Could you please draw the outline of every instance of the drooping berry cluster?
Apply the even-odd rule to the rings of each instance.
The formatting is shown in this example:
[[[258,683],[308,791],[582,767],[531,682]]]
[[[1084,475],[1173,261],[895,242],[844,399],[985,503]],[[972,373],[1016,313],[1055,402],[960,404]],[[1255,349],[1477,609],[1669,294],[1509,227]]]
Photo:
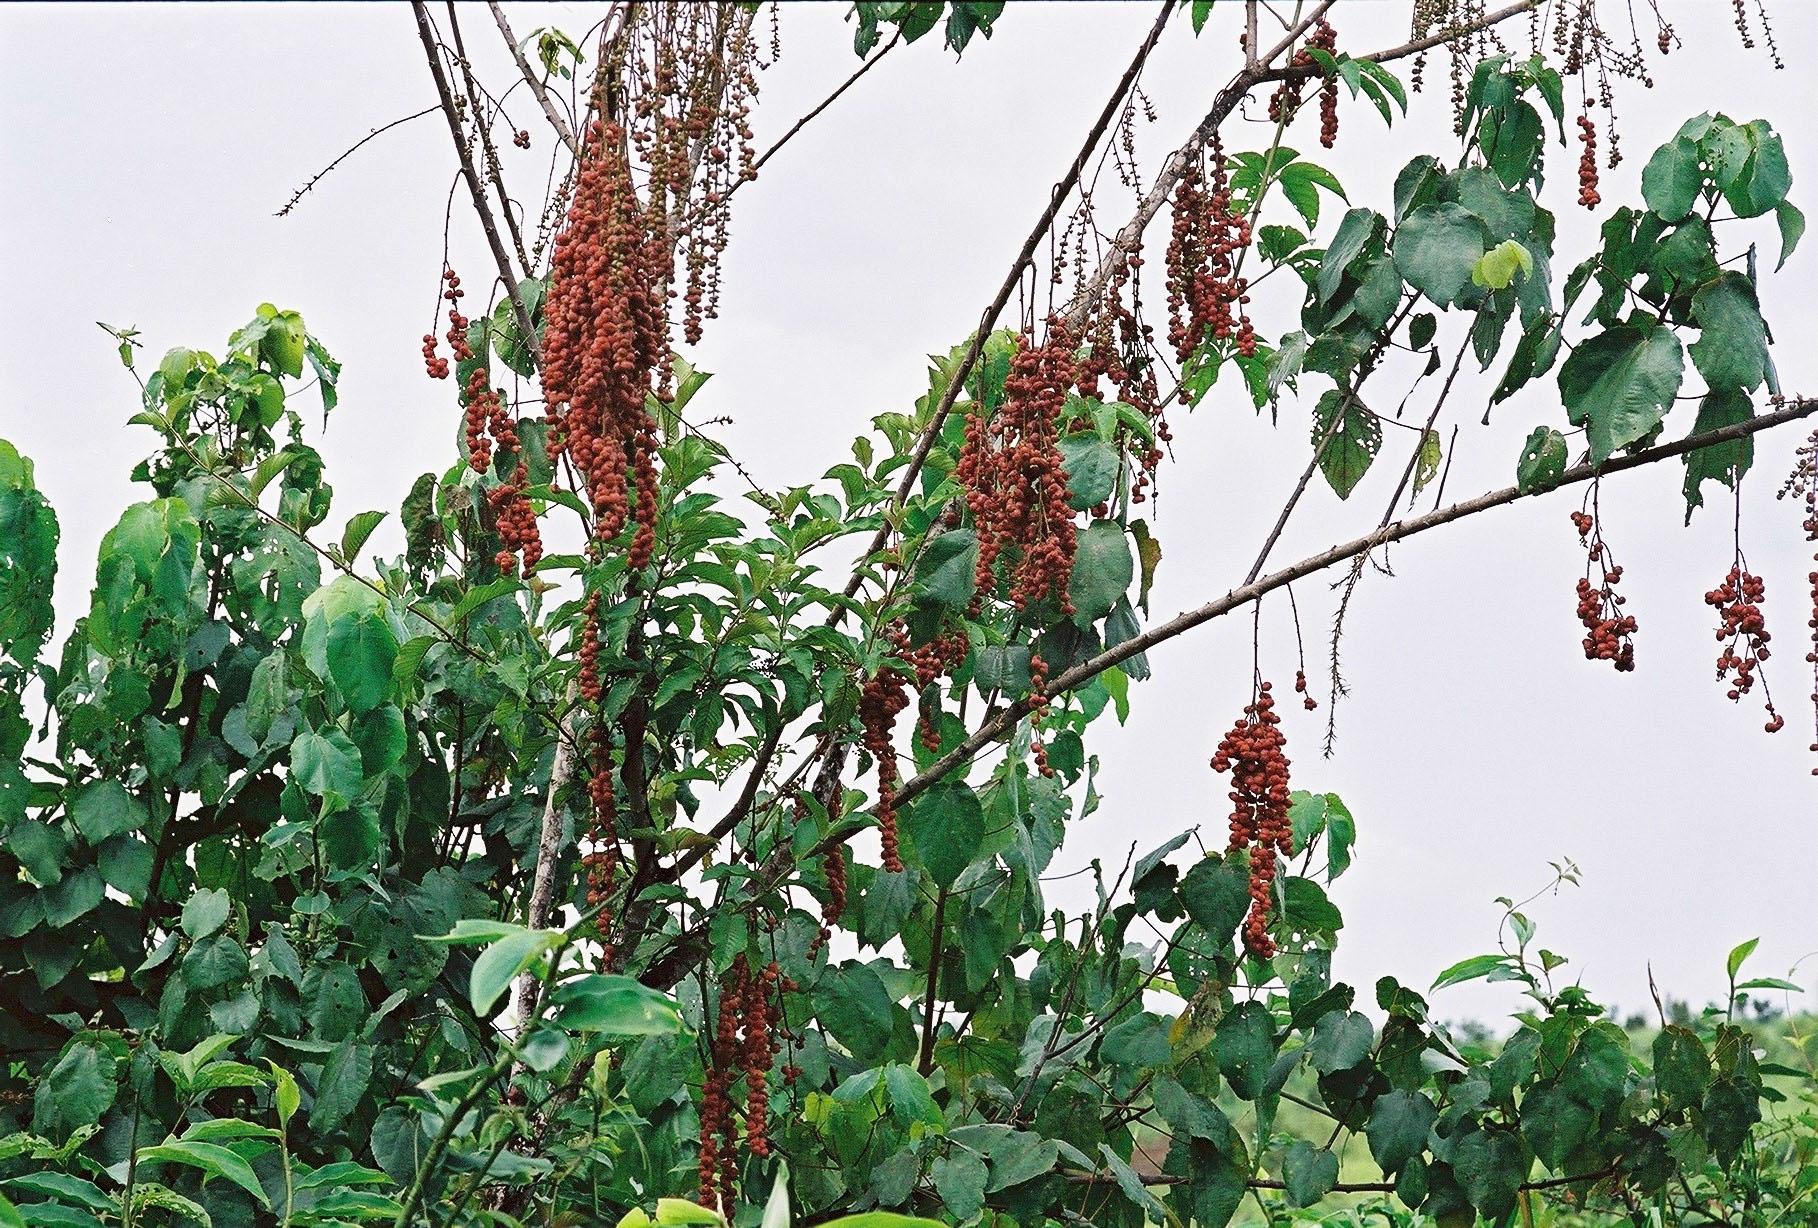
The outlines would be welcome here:
[[[781,994],[797,989],[774,960],[754,974],[746,956],[741,952],[723,976],[700,1113],[698,1175],[701,1203],[732,1215],[739,1165],[739,1135],[732,1092],[741,1074],[746,1082],[744,1102],[745,1146],[750,1155],[761,1158],[769,1155],[769,1076],[780,1048]]]
[[[1586,659],[1611,661],[1618,672],[1628,672],[1634,669],[1633,635],[1637,628],[1636,618],[1621,611],[1628,598],[1615,591],[1624,571],[1615,561],[1601,535],[1601,527],[1593,510],[1571,512],[1571,520],[1587,552],[1586,573],[1577,583],[1577,614],[1586,632],[1583,644]]]
[[[970,642],[963,628],[948,630],[919,645],[912,644],[905,624],[897,622],[887,631],[895,657],[914,667],[914,688],[920,698],[917,731],[923,745],[932,751],[939,751],[939,723],[940,709],[938,692],[930,689],[937,680],[947,675],[965,660],[970,650]]]
[[[520,129],[513,133],[513,144],[520,149],[529,149],[531,146],[531,139],[528,130]]]
[[[646,566],[654,548],[658,481],[655,469],[656,424],[645,403],[669,381],[669,353],[664,297],[671,265],[667,237],[659,218],[654,233],[647,225],[632,182],[624,129],[598,120],[591,124],[566,222],[556,238],[545,315],[543,383],[554,452],[566,451],[581,479],[595,515],[594,533],[603,543],[616,539],[629,522],[636,522],[627,557],[634,570]]]
[[[908,678],[892,666],[884,664],[862,687],[858,707],[863,745],[876,761],[878,778],[878,798],[876,808],[882,846],[883,869],[893,873],[902,871],[897,827],[896,794],[900,779],[893,738],[896,717],[909,705]]]
[[[589,595],[584,611],[577,654],[578,664],[577,693],[589,703],[597,705],[602,699],[604,691],[599,670],[598,658],[600,649],[598,620],[600,601],[599,593],[595,592]]]
[[[611,735],[605,721],[595,720],[591,733],[592,770],[587,783],[591,809],[588,837],[592,848],[581,857],[587,884],[587,906],[594,911],[594,927],[602,946],[600,965],[602,971],[610,971],[615,963],[615,951],[611,941],[613,918],[611,903],[616,886],[619,852],[616,825],[616,810],[612,772]]]
[[[967,417],[964,442],[954,474],[964,491],[978,545],[976,578],[979,601],[996,591],[995,566],[1002,557],[1009,570],[1009,597],[1019,611],[1052,598],[1071,613],[1067,591],[1076,545],[1074,514],[1068,503],[1068,484],[1059,442],[1061,418],[1075,373],[1072,338],[1057,320],[1050,320],[1046,344],[1038,345],[1025,336],[1011,364],[1002,405],[992,417],[975,401]]]
[[[1581,113],[1577,120],[1582,148],[1579,165],[1579,181],[1580,185],[1578,203],[1588,209],[1594,209],[1600,204],[1599,177],[1596,149],[1596,126],[1587,113]]]
[[[1256,343],[1253,326],[1244,308],[1249,301],[1247,280],[1236,273],[1239,255],[1251,242],[1249,218],[1233,209],[1221,147],[1216,134],[1208,146],[1204,168],[1194,165],[1178,182],[1173,202],[1172,233],[1166,256],[1170,343],[1183,365],[1207,338],[1233,342],[1239,355],[1253,356]]]
[[[1749,571],[1739,558],[1719,586],[1705,594],[1704,601],[1718,611],[1721,623],[1714,636],[1723,646],[1717,661],[1718,682],[1728,682],[1727,697],[1734,702],[1750,693],[1757,681],[1762,684],[1768,718],[1765,728],[1768,733],[1778,732],[1784,725],[1784,719],[1775,709],[1761,666],[1770,656],[1771,633],[1767,631],[1761,605],[1765,598],[1765,582]]]
[[[1303,708],[1309,712],[1318,708],[1318,702],[1310,693],[1304,668],[1296,671],[1294,691],[1303,697]]]
[[[1807,544],[1818,546],[1818,431],[1814,431],[1798,448],[1796,465],[1779,493],[1780,499],[1792,495],[1801,499],[1804,505],[1803,530]],[[1818,568],[1808,572],[1809,602],[1808,631],[1812,641],[1804,659],[1813,671],[1813,684],[1810,698],[1813,705],[1815,722],[1818,723]],[[1818,740],[1814,740],[1809,749],[1818,755]],[[1818,777],[1818,767],[1814,767],[1811,774]],[[1813,562],[1818,565],[1818,553],[1814,553]]]
[[[1220,743],[1210,763],[1214,772],[1231,774],[1230,852],[1248,849],[1250,906],[1243,929],[1245,947],[1258,959],[1270,959],[1277,949],[1269,933],[1277,855],[1292,856],[1292,829],[1288,816],[1290,801],[1289,764],[1269,682],[1260,682],[1256,698]]]
[[[1301,70],[1316,69],[1317,62],[1308,49],[1315,49],[1332,55],[1336,48],[1336,32],[1322,16],[1290,61],[1290,68]],[[1268,113],[1270,122],[1279,124],[1291,118],[1301,104],[1306,76],[1295,75],[1281,82],[1270,99]],[[1336,138],[1337,128],[1337,83],[1335,78],[1325,82],[1321,87],[1322,145],[1330,148]]]

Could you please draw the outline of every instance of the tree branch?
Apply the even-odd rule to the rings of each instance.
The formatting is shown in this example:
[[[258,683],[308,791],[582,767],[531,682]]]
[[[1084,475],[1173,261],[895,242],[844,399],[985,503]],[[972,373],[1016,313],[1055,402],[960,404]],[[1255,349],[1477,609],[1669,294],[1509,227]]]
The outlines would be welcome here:
[[[520,72],[554,130],[576,159],[580,158],[580,147],[574,134],[556,106],[543,82],[533,71],[512,31],[507,18],[498,0],[488,0],[489,7],[499,30],[511,52]]]
[[[1545,491],[1510,486],[1380,527],[1367,535],[1334,546],[1231,591],[1221,597],[1156,626],[1057,675],[1047,691],[1052,695],[1075,689],[1107,669],[1285,585],[1375,548]],[[1608,460],[1600,467],[1587,462],[1566,470],[1549,491],[1650,464],[1702,448],[1740,439],[1818,413],[1818,398],[1787,399],[1780,408],[1745,421]],[[896,794],[899,805],[907,802],[1005,733],[1030,710],[1027,699],[1011,703],[927,769],[903,785]]]
[[[467,184],[473,205],[492,253],[499,276],[511,303],[522,341],[535,364],[540,365],[540,352],[530,314],[524,304],[513,268],[488,199],[464,137],[457,107],[442,63],[437,41],[424,0],[411,0],[418,31],[458,158],[463,179]]]

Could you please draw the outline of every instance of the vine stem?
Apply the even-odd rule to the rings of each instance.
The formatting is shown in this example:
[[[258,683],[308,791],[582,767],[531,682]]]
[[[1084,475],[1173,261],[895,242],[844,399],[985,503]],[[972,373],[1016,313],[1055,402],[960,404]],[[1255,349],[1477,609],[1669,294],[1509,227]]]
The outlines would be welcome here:
[[[1369,534],[1333,546],[1229,592],[1225,595],[1158,625],[1059,674],[1050,682],[1049,695],[1075,689],[1109,668],[1283,586],[1385,544],[1526,498],[1664,460],[1706,447],[1740,439],[1818,413],[1818,398],[1788,399],[1781,408],[1749,420],[1649,448],[1596,465],[1587,462],[1564,471],[1556,482],[1543,490],[1509,486],[1418,515],[1383,525]],[[1020,700],[1008,706],[898,790],[898,804],[906,803],[1000,736],[1028,712],[1028,701]]]

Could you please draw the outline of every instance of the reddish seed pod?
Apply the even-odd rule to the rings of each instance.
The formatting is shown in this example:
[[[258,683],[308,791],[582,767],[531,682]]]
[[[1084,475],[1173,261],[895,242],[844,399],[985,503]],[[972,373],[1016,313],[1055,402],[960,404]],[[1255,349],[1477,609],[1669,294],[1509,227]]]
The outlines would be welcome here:
[[[1243,929],[1245,947],[1258,959],[1271,959],[1277,950],[1268,929],[1273,907],[1273,892],[1277,855],[1292,856],[1292,828],[1288,816],[1290,801],[1289,764],[1269,682],[1261,682],[1255,699],[1220,743],[1210,763],[1215,772],[1231,774],[1230,851],[1248,849],[1250,906]]]

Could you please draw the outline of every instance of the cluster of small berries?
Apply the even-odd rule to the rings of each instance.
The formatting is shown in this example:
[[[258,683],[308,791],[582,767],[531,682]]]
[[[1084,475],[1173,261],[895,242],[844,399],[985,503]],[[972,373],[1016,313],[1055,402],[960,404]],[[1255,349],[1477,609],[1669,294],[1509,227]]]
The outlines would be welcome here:
[[[543,377],[553,455],[566,451],[582,479],[595,516],[594,535],[602,542],[614,541],[629,522],[636,521],[627,559],[634,571],[646,566],[654,549],[658,480],[655,468],[656,426],[645,399],[668,384],[670,366],[664,295],[671,265],[666,234],[648,230],[633,186],[622,127],[598,121],[591,124],[566,222],[556,238],[545,315]]]
[[[531,145],[530,135],[528,130],[520,129],[513,133],[513,144],[520,149],[529,149]]]
[[[1183,365],[1207,338],[1233,342],[1237,352],[1245,357],[1255,355],[1255,330],[1244,308],[1250,300],[1247,280],[1236,273],[1239,256],[1252,240],[1248,218],[1233,209],[1221,145],[1215,133],[1207,149],[1204,171],[1196,165],[1181,177],[1174,195],[1171,239],[1166,255],[1169,341]]]
[[[1807,544],[1818,543],[1818,431],[1814,431],[1798,449],[1796,466],[1780,492],[1781,499],[1790,494],[1801,499],[1804,505],[1803,530]],[[1810,650],[1805,654],[1805,661],[1814,671],[1811,701],[1818,720],[1818,568],[1808,573],[1810,613],[1807,624],[1811,640]],[[1814,741],[1809,749],[1818,755],[1818,741]],[[1818,767],[1814,767],[1811,774],[1818,777]],[[1818,564],[1818,554],[1813,554],[1814,562]]]
[[[1289,764],[1269,682],[1260,682],[1256,698],[1220,743],[1210,763],[1214,772],[1231,774],[1230,851],[1249,850],[1249,908],[1243,931],[1245,946],[1258,959],[1271,959],[1277,949],[1269,933],[1277,855],[1292,856],[1292,829],[1288,815],[1290,803]]]
[[[602,945],[600,965],[602,971],[610,971],[615,961],[615,951],[610,939],[613,918],[611,906],[619,860],[611,754],[611,736],[605,722],[596,720],[591,734],[592,770],[587,784],[591,810],[588,834],[592,847],[581,859],[587,883],[587,906],[594,911],[594,927]]]
[[[1784,727],[1785,719],[1776,710],[1761,666],[1770,656],[1771,633],[1767,631],[1761,605],[1765,598],[1765,583],[1738,560],[1718,587],[1705,594],[1705,602],[1718,611],[1722,623],[1714,635],[1724,645],[1717,662],[1718,682],[1728,682],[1727,698],[1735,702],[1751,691],[1757,679],[1761,682],[1767,718],[1765,732],[1774,733]]]
[[[730,1216],[736,1191],[739,1162],[739,1137],[731,1091],[742,1073],[746,1083],[744,1102],[745,1147],[749,1154],[760,1159],[770,1155],[769,1120],[769,1075],[780,1049],[781,995],[800,990],[793,980],[783,975],[776,960],[755,972],[742,952],[723,976],[700,1113],[698,1172],[701,1202]]]
[[[1296,70],[1316,70],[1317,63],[1309,49],[1334,54],[1336,47],[1336,32],[1322,16],[1316,23],[1304,43],[1290,59],[1289,68]],[[1271,97],[1268,108],[1269,122],[1278,124],[1290,119],[1301,104],[1306,76],[1296,75],[1283,80]],[[1330,148],[1337,134],[1337,83],[1334,78],[1321,86],[1322,145]]]
[[[1593,513],[1581,510],[1571,513],[1571,520],[1587,552],[1586,574],[1577,581],[1577,614],[1587,634],[1582,641],[1586,660],[1609,660],[1620,673],[1634,670],[1633,634],[1637,629],[1636,618],[1621,611],[1628,598],[1614,590],[1622,578],[1623,568],[1615,563],[1601,535],[1601,529]],[[1593,583],[1593,574],[1599,576],[1599,583]]]
[[[1587,113],[1581,113],[1577,120],[1582,148],[1579,165],[1579,181],[1580,185],[1578,203],[1587,209],[1593,209],[1600,204],[1599,176],[1596,152],[1596,126]]]
[[[884,664],[861,688],[858,711],[862,729],[862,743],[877,764],[878,796],[876,810],[882,846],[883,868],[890,873],[900,872],[904,868],[900,857],[896,807],[896,794],[900,779],[893,739],[896,717],[909,705],[908,678],[893,667]]]
[[[978,543],[976,582],[979,602],[996,591],[995,564],[1007,552],[1011,568],[1009,598],[1019,611],[1053,597],[1069,614],[1072,608],[1066,594],[1076,546],[1076,533],[1059,437],[1061,417],[1076,375],[1073,338],[1058,320],[1051,319],[1045,345],[1023,337],[1006,379],[1004,400],[994,416],[976,401],[969,412],[955,477],[962,487]]]

